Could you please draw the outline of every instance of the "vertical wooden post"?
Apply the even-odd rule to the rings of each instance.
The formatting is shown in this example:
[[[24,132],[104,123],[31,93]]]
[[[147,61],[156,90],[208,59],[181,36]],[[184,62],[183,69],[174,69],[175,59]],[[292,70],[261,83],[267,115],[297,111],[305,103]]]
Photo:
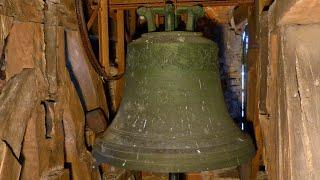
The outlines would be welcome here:
[[[136,13],[136,9],[132,9],[130,10],[129,11],[129,17],[128,19],[129,23],[128,21],[129,25],[129,30],[130,40],[129,38],[128,42],[132,41],[132,39],[135,33],[136,29],[136,17],[137,19]]]
[[[117,20],[117,47],[116,51],[117,55],[118,70],[118,74],[120,74],[124,73],[125,69],[125,41],[124,18],[124,10],[118,8],[116,16]],[[122,78],[118,80],[117,79],[115,97],[115,101],[116,109],[118,109],[121,101],[124,84],[124,79]]]
[[[260,124],[259,115],[259,106],[260,86],[260,82],[258,78],[260,74],[259,65],[260,64],[258,32],[259,28],[258,21],[259,21],[258,0],[255,6],[251,7],[249,13],[248,22],[249,38],[248,61],[248,85],[247,92],[248,96],[247,105],[247,116],[248,120],[252,122],[254,128],[255,136],[257,147],[257,151],[255,156],[252,161],[251,170],[251,179],[253,180],[257,179],[257,175],[259,170],[260,163],[261,163],[263,143]]]
[[[99,60],[104,69],[107,74],[109,74],[109,50],[109,32],[108,28],[109,24],[108,17],[109,17],[108,6],[108,0],[101,0],[99,6],[99,16],[98,14],[99,24]]]
[[[266,109],[269,114],[268,125],[263,127],[266,134],[265,144],[269,147],[266,151],[267,161],[266,167],[268,172],[268,178],[273,179],[286,179],[281,177],[287,177],[282,175],[286,174],[283,172],[288,172],[290,168],[286,168],[285,164],[281,164],[283,157],[281,157],[282,151],[282,142],[284,142],[283,137],[281,133],[280,126],[281,122],[279,122],[280,117],[279,108],[280,103],[278,103],[281,99],[279,90],[280,86],[279,75],[280,74],[279,69],[279,38],[277,32],[271,32],[269,40],[269,45],[270,47],[268,51],[269,57],[268,64],[269,72],[267,75],[267,80]],[[289,147],[287,140],[285,149]],[[286,139],[287,138],[288,134],[285,134]],[[287,153],[286,156],[290,156]]]

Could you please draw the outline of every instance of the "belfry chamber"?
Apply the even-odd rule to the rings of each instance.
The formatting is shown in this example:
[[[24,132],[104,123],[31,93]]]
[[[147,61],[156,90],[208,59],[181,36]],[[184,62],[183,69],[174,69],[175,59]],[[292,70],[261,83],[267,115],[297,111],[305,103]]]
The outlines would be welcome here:
[[[102,138],[98,139],[94,147],[93,152],[98,163],[107,162],[115,166],[127,169],[160,172],[192,172],[209,170],[239,165],[250,160],[256,152],[249,136],[244,134],[235,124],[229,115],[225,104],[220,82],[218,63],[218,49],[217,44],[203,37],[201,33],[171,31],[173,32],[157,32],[144,34],[138,39],[128,45],[127,64],[125,79],[125,90],[120,108],[111,125],[107,130]]]

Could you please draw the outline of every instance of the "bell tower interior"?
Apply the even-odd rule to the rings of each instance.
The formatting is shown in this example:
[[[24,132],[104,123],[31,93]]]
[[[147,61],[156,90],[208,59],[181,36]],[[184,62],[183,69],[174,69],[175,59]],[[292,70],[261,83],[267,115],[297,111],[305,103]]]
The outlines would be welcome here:
[[[227,180],[320,179],[319,146],[320,110],[319,69],[320,49],[320,4],[317,0],[98,0],[0,0],[0,179],[10,179],[141,180]]]

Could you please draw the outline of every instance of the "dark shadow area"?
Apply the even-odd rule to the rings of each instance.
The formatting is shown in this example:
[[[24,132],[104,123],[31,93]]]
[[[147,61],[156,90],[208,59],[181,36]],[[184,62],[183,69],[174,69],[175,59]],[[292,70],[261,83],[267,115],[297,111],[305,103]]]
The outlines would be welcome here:
[[[232,79],[229,74],[231,72],[230,67],[226,61],[229,61],[226,53],[226,48],[227,43],[229,43],[227,39],[225,39],[225,34],[228,30],[228,25],[224,25],[214,21],[206,17],[202,17],[204,18],[199,19],[197,25],[196,31],[202,32],[205,37],[217,43],[219,50],[218,56],[220,72],[220,76],[222,89],[224,94],[225,102],[227,106],[229,113],[236,123],[240,126],[242,121],[241,112],[241,102],[235,97],[239,96],[238,92],[233,89]]]
[[[238,48],[241,48],[242,51],[239,57],[234,58],[237,54],[229,54],[227,53],[234,52],[227,48],[235,48],[231,43],[235,43],[230,40],[230,34],[235,33],[228,24],[221,24],[210,19],[206,17],[202,17],[204,18],[199,19],[197,23],[196,31],[202,32],[205,37],[213,41],[218,44],[219,50],[218,56],[219,58],[219,65],[220,71],[221,85],[224,95],[225,102],[230,115],[239,128],[248,133],[252,136],[254,142],[256,142],[254,133],[254,129],[253,124],[246,119],[246,88],[242,90],[242,83],[235,85],[235,83],[240,79],[231,77],[230,73],[234,73],[234,69],[230,65],[230,61],[237,60],[239,61],[239,67],[235,67],[239,69],[239,75],[241,78],[241,73],[244,72],[244,84],[246,84],[247,78],[246,61],[247,53],[244,49],[247,42],[243,41],[241,35],[235,40],[239,40],[239,47],[235,46]],[[244,95],[243,102],[242,101],[242,91],[244,91]],[[242,108],[242,103],[245,105]],[[243,72],[242,69],[242,64],[243,66]]]

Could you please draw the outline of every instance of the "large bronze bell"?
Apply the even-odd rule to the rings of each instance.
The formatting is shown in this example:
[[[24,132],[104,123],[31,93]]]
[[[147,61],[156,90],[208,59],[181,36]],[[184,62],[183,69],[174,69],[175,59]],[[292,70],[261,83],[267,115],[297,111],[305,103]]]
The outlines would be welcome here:
[[[128,45],[127,62],[126,85],[123,99],[118,113],[103,137],[96,142],[93,151],[98,163],[107,162],[112,165],[128,169],[161,172],[193,172],[235,166],[250,160],[255,152],[254,147],[249,137],[241,132],[230,117],[226,108],[220,82],[217,58],[218,49],[215,43],[203,37],[200,33],[188,32],[158,32],[143,34],[141,38]]]

